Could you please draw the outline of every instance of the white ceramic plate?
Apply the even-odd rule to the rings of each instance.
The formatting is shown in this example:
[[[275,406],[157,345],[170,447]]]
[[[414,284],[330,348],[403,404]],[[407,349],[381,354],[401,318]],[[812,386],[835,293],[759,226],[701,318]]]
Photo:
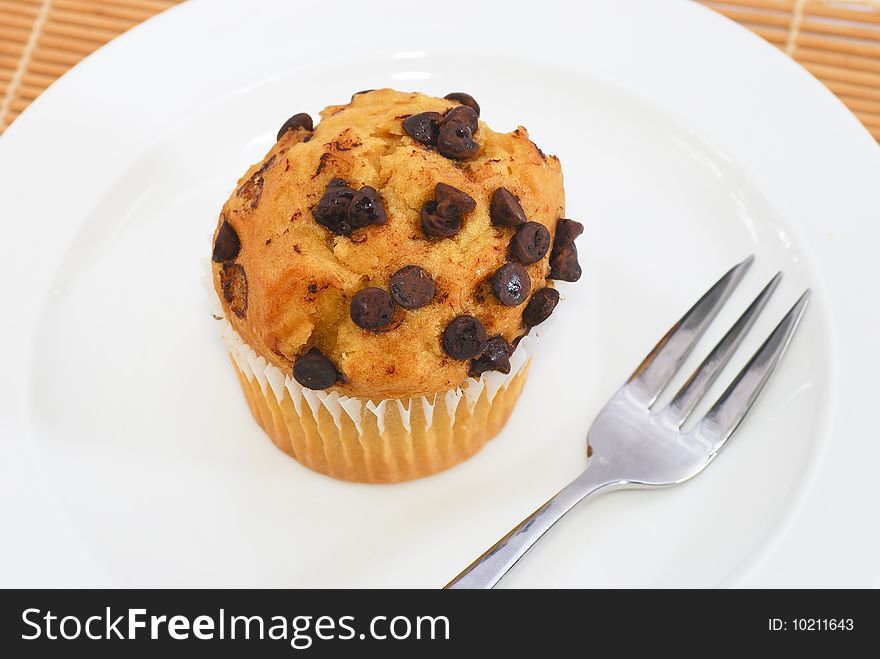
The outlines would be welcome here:
[[[430,14],[409,2],[335,2],[331,12],[290,2],[205,0],[184,4],[131,31],[86,60],[42,95],[0,140],[4,273],[0,445],[0,582],[6,585],[440,586],[584,467],[584,435],[594,414],[662,333],[717,276],[751,252],[758,262],[700,349],[701,354],[778,268],[786,280],[717,391],[721,390],[804,287],[813,286],[816,298],[774,381],[725,454],[702,476],[676,489],[612,494],[571,513],[505,583],[514,586],[655,586],[876,584],[880,575],[876,467],[880,459],[874,414],[877,325],[875,248],[880,240],[880,150],[852,115],[814,79],[759,38],[696,5],[674,1],[562,3],[479,2]],[[237,177],[266,151],[287,116],[344,101],[357,90],[385,86],[430,92],[471,91],[496,130],[526,125],[542,148],[560,156],[566,175],[569,215],[585,221],[582,282],[564,288],[565,296],[508,429],[472,460],[444,474],[395,487],[346,484],[312,473],[276,450],[250,418],[213,323],[199,276],[219,209]]]

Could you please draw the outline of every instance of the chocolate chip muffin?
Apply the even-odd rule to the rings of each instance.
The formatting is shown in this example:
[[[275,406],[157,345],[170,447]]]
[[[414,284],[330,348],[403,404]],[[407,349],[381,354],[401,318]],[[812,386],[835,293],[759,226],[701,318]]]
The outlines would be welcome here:
[[[415,478],[442,470],[474,453],[505,424],[525,379],[532,337],[523,338],[552,313],[559,299],[553,280],[575,281],[581,276],[574,242],[583,226],[564,217],[564,196],[560,160],[541,152],[522,127],[508,134],[495,133],[479,119],[480,107],[470,95],[455,92],[442,99],[387,89],[356,93],[349,104],[325,108],[317,125],[303,112],[284,122],[272,150],[243,176],[221,211],[214,237],[212,260],[214,284],[229,325],[224,335],[254,416],[279,447],[313,469],[347,480],[386,482]]]

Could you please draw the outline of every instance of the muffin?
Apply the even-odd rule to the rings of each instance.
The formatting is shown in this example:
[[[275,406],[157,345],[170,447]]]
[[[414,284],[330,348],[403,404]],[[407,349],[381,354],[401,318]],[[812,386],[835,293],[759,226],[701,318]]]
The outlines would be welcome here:
[[[558,158],[543,154],[521,126],[510,134],[495,133],[479,119],[479,107],[472,97],[459,93],[440,98],[385,89],[356,93],[349,104],[326,107],[317,126],[304,112],[285,121],[269,154],[245,173],[223,207],[213,239],[212,274],[226,324],[223,336],[254,418],[278,447],[309,468],[339,479],[366,482],[397,482],[421,477],[449,468],[475,453],[504,426],[523,386],[536,339],[528,333],[550,316],[560,298],[552,280],[575,281],[581,276],[574,239],[582,232],[581,224],[564,218],[563,178]]]

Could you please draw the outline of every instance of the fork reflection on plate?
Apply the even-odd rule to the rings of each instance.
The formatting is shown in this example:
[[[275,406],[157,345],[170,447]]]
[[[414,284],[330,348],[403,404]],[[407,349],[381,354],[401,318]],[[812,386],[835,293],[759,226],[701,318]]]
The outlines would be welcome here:
[[[812,293],[807,289],[703,418],[686,431],[681,426],[726,365],[776,289],[783,274],[777,273],[688,379],[669,404],[657,410],[652,407],[745,274],[755,258],[751,256],[730,270],[669,330],[630,377],[601,410],[587,433],[589,464],[583,473],[495,544],[446,586],[451,589],[493,587],[556,522],[582,500],[616,489],[659,487],[678,484],[698,474],[712,461],[749,412],[784,353],[804,313]]]

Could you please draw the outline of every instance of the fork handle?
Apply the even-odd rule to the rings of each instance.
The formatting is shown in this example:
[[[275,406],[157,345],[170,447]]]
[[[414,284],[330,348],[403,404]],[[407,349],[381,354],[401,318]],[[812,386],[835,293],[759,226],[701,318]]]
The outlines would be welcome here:
[[[556,522],[576,505],[588,497],[602,491],[615,483],[602,477],[597,469],[592,470],[588,468],[582,474],[509,532],[449,583],[444,588],[449,589],[493,589],[501,579]]]

